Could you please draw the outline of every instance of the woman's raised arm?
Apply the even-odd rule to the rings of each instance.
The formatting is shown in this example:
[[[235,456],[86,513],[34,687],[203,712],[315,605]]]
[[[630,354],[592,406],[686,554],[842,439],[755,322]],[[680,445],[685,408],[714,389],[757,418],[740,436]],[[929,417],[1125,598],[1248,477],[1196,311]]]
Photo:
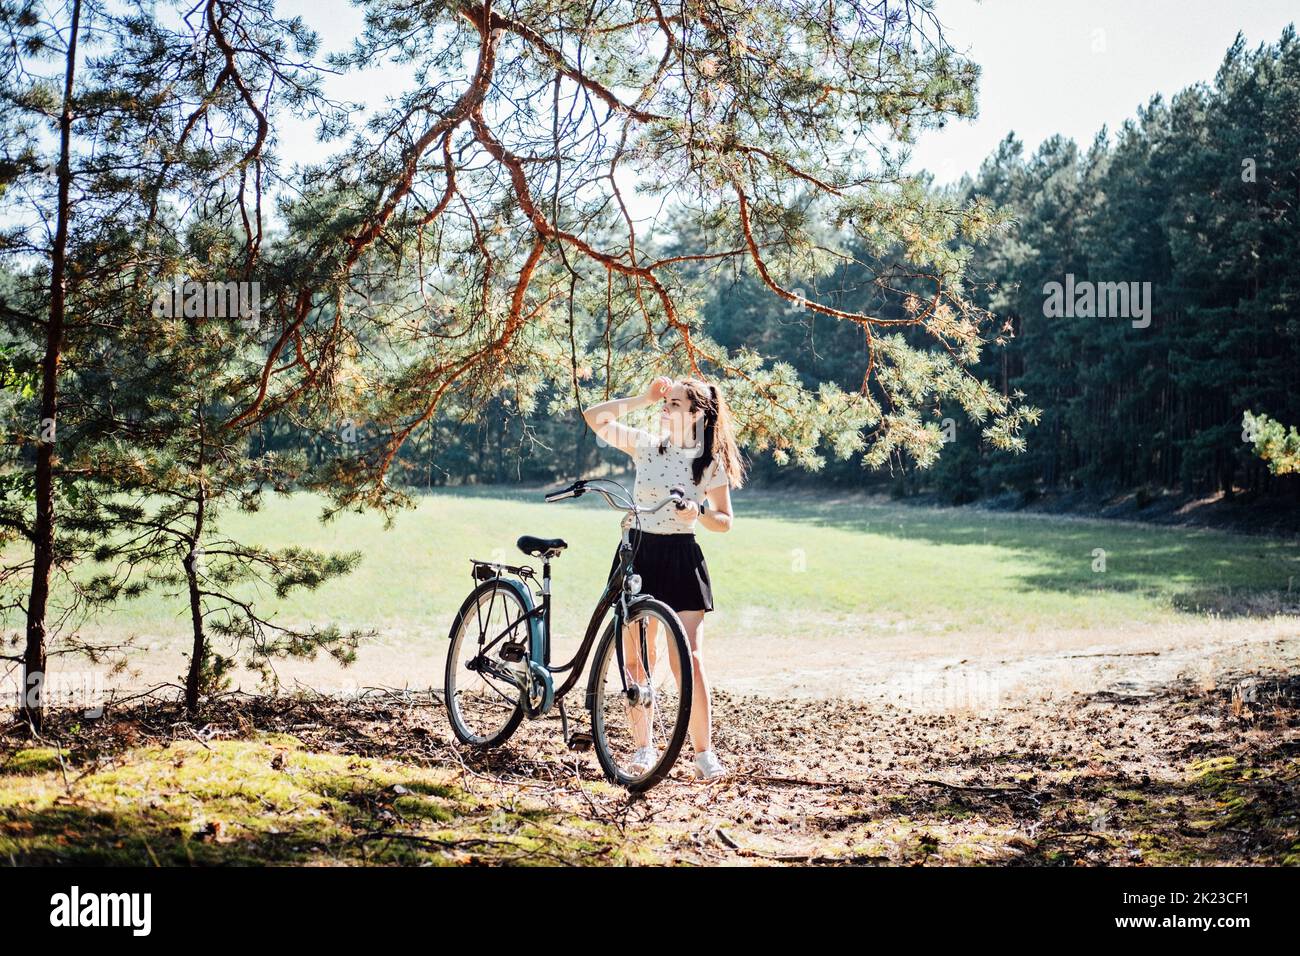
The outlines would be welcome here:
[[[608,443],[630,455],[634,454],[638,440],[649,434],[643,430],[628,426],[617,419],[630,412],[662,400],[672,387],[672,380],[666,376],[660,376],[653,380],[642,395],[623,398],[616,398],[588,407],[584,413],[584,419],[597,435]]]

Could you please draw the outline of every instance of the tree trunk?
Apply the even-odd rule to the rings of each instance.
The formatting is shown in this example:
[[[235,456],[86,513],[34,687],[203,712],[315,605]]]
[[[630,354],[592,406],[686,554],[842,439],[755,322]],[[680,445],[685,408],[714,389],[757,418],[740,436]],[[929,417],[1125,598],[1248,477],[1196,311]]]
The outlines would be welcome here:
[[[33,530],[33,563],[27,617],[22,716],[38,733],[43,725],[44,691],[46,663],[46,622],[51,574],[54,562],[54,478],[58,377],[63,341],[66,293],[66,255],[70,214],[70,135],[72,119],[72,102],[81,1],[74,0],[66,61],[64,94],[60,119],[60,154],[58,168],[58,188],[57,223],[51,255],[50,309],[42,367],[42,390],[35,470],[35,496],[36,518]]]
[[[199,544],[203,522],[203,493],[200,489],[199,509],[195,525],[196,529],[195,544],[184,560],[190,604],[193,634],[191,658],[186,680],[185,699],[187,713],[191,716],[197,715],[203,666],[206,659],[206,639],[204,630],[200,589],[197,568]]]
[[[206,638],[204,627],[198,568],[202,545],[206,510],[206,486],[203,476],[205,444],[202,399],[200,397],[199,412],[199,454],[198,465],[199,479],[193,537],[191,548],[183,563],[186,575],[191,614],[193,635],[191,658],[186,680],[185,694],[186,712],[192,717],[198,713],[203,666],[207,658]]]

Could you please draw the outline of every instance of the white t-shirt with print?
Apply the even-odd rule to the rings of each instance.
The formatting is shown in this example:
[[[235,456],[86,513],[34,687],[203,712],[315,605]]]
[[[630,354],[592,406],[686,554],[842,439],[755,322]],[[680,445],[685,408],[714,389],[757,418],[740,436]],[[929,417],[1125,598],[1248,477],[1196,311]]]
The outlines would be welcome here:
[[[728,484],[729,478],[721,461],[715,458],[706,470],[698,484],[693,481],[693,470],[696,454],[694,449],[684,449],[668,441],[662,455],[659,446],[662,436],[612,420],[605,428],[603,434],[606,440],[626,451],[629,446],[635,449],[629,453],[635,463],[636,475],[633,493],[634,500],[639,507],[650,508],[667,498],[673,485],[682,485],[686,490],[686,497],[702,503],[708,490]],[[689,533],[695,530],[699,513],[688,520],[672,503],[651,514],[641,514],[640,526],[643,531],[658,533]],[[629,526],[634,528],[633,518],[628,517]]]

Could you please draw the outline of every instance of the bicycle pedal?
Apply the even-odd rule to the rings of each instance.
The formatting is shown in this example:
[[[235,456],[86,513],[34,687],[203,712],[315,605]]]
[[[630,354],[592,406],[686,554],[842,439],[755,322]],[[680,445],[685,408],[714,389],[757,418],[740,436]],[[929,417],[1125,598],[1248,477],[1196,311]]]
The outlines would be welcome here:
[[[594,744],[594,736],[589,732],[577,731],[570,735],[567,744],[570,750],[585,751],[590,749]]]

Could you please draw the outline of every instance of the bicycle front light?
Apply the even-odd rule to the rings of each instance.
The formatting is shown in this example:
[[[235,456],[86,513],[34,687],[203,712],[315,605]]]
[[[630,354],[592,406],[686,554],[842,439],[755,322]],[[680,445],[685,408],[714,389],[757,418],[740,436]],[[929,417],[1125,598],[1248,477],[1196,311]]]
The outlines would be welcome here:
[[[630,593],[635,594],[640,592],[642,581],[640,575],[635,574],[627,576],[625,583],[626,590]]]

